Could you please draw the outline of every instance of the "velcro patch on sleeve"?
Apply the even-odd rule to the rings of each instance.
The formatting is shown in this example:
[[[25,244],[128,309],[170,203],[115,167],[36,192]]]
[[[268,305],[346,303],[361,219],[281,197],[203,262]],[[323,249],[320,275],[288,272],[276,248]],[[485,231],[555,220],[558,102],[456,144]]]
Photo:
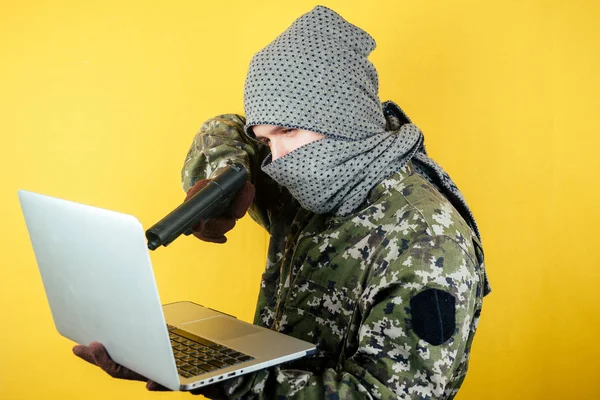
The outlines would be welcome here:
[[[456,328],[456,320],[455,299],[453,295],[442,290],[434,289],[427,289],[420,292],[411,299],[410,303],[412,319],[412,328],[419,338],[433,345],[441,345],[453,336]]]

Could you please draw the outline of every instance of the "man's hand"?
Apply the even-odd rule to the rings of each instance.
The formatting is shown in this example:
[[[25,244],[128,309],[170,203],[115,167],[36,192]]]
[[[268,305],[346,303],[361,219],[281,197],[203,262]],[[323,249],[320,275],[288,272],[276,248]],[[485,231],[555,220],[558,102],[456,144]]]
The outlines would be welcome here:
[[[73,347],[73,353],[77,356],[90,363],[99,367],[112,377],[117,379],[136,380],[146,382],[146,388],[150,391],[168,391],[171,390],[113,361],[104,346],[100,343],[96,342],[92,342],[89,346],[77,345]],[[205,397],[217,399],[224,398],[223,388],[217,384],[196,389],[189,392],[194,395],[204,395]]]
[[[252,203],[255,193],[255,187],[247,180],[244,187],[237,193],[232,202],[230,208],[229,216],[220,217],[201,222],[193,228],[193,232],[194,236],[201,240],[216,243],[225,243],[227,240],[225,233],[231,230],[235,226],[237,219],[242,218]],[[211,179],[204,179],[199,181],[187,192],[186,201],[209,183]]]
[[[73,347],[73,353],[84,360],[99,367],[107,373],[113,378],[131,380],[136,380],[146,382],[146,388],[151,391],[166,391],[170,390],[155,382],[150,380],[139,374],[113,361],[104,346],[100,343],[96,342],[92,342],[89,346],[77,345]]]

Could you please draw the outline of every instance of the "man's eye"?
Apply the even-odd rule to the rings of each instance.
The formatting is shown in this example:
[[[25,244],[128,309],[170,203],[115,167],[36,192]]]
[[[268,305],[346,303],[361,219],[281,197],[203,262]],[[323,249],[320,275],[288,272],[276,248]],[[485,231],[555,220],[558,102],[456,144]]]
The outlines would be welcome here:
[[[283,129],[280,131],[284,134],[285,134],[295,131],[295,129],[291,128],[285,128],[287,129]]]
[[[262,137],[257,140],[262,144],[267,145],[269,145],[270,142],[268,138]]]

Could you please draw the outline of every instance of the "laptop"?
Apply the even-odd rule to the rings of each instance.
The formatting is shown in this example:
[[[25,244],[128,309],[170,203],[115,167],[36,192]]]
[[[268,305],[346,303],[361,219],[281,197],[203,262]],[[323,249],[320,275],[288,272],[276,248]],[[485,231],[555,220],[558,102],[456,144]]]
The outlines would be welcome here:
[[[114,361],[172,390],[190,390],[316,353],[315,345],[271,330],[244,322],[224,313],[187,301],[161,305],[142,225],[134,216],[21,190],[19,198],[55,326],[61,335],[79,344],[88,345],[94,341],[102,343]]]

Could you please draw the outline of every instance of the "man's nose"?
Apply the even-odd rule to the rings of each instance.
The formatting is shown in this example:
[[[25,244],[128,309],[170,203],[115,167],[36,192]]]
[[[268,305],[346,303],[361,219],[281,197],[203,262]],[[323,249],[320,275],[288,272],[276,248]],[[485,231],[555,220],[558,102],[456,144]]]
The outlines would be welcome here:
[[[270,145],[272,159],[273,161],[287,154],[288,152],[285,147],[283,143],[277,140],[271,140],[271,147]]]

